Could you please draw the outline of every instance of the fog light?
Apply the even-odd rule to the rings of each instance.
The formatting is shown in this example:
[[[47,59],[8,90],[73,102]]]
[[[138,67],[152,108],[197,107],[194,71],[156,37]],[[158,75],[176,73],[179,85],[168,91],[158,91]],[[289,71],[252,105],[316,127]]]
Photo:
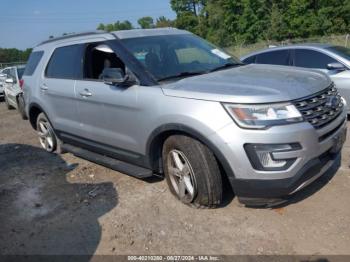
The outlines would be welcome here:
[[[285,152],[294,150],[298,150],[301,148],[299,144],[246,144],[245,147],[248,157],[254,169],[258,170],[269,171],[273,171],[286,170],[295,162],[296,158],[288,159],[275,159],[272,153],[277,152]]]

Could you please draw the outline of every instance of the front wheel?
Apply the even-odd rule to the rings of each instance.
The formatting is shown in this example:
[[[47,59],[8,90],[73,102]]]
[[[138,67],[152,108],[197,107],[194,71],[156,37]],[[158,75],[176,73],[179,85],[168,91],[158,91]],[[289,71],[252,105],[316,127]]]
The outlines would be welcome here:
[[[53,152],[56,150],[57,146],[57,141],[56,136],[51,125],[46,116],[44,113],[40,113],[37,119],[36,129],[39,136],[39,141],[42,147],[48,152]]]
[[[166,179],[171,192],[183,203],[198,208],[204,207],[213,208],[219,206],[222,201],[223,189],[222,184],[222,180],[219,166],[214,155],[207,147],[197,140],[183,135],[176,135],[168,138],[165,142],[163,148],[163,163]]]

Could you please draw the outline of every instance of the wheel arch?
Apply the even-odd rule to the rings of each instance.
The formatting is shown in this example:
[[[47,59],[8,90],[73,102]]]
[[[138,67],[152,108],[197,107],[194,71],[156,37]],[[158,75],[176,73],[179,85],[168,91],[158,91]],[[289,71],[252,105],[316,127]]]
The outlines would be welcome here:
[[[153,170],[163,173],[162,160],[162,151],[165,140],[169,137],[173,135],[185,135],[193,138],[199,141],[208,147],[213,153],[225,173],[226,177],[235,177],[233,171],[225,157],[221,152],[217,146],[213,143],[204,135],[198,131],[192,128],[182,124],[166,124],[159,127],[152,132],[149,138],[147,143],[146,152],[149,157],[150,164]]]
[[[41,106],[36,103],[31,103],[29,107],[29,116],[28,114],[29,121],[32,127],[36,130],[36,123],[37,117],[38,117],[40,113],[45,112]]]

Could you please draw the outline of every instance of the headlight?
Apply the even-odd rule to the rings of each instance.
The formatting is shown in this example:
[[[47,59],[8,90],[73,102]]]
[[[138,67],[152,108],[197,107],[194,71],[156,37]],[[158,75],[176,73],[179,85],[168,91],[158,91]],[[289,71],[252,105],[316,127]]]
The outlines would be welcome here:
[[[287,103],[281,104],[268,104],[256,105],[234,104],[224,104],[224,106],[228,112],[233,118],[240,127],[246,128],[261,129],[276,125],[282,125],[286,124],[299,122],[303,121],[302,115],[294,105]]]

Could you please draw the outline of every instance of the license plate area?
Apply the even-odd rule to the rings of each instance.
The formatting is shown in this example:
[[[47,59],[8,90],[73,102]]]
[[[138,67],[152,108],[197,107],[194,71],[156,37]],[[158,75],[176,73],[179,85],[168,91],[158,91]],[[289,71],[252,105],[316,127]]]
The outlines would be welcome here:
[[[334,153],[333,154],[337,153],[341,150],[343,145],[345,142],[347,133],[347,129],[342,129],[333,139],[333,145],[330,151],[330,153]]]

